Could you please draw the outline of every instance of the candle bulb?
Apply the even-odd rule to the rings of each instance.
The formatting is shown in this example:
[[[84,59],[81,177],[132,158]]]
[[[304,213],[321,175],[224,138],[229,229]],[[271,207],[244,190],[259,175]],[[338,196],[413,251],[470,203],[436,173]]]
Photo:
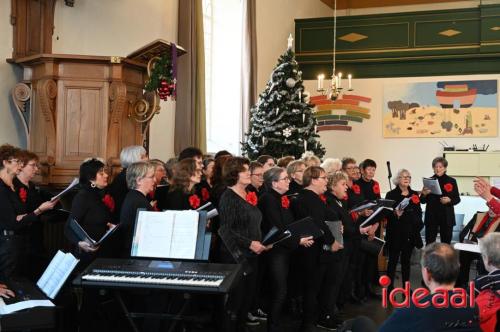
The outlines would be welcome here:
[[[339,71],[338,78],[338,88],[342,88],[341,87],[342,73],[340,72]]]
[[[265,145],[265,138],[266,137],[262,136],[262,144]]]
[[[314,128],[314,132],[317,133],[317,125],[315,125]]]
[[[301,101],[301,92],[299,89],[299,101]]]
[[[308,141],[304,140],[304,152],[308,151],[307,150],[307,142]]]
[[[317,90],[320,90],[321,88],[321,75],[318,75],[317,80],[318,78],[317,86]]]
[[[305,123],[305,115],[303,112],[302,117],[303,119],[303,123]]]
[[[348,89],[351,90],[352,88],[352,75],[350,74],[348,74]]]
[[[276,116],[277,116],[279,112],[279,108],[276,108]]]

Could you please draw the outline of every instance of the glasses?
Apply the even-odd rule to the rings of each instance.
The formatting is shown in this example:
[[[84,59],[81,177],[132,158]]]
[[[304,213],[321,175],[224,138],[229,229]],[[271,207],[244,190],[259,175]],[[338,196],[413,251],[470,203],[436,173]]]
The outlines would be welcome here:
[[[410,179],[410,181],[412,177],[410,176],[400,176],[401,179]]]
[[[315,178],[317,179],[321,179],[325,180],[328,178],[326,176],[322,176],[322,177]]]
[[[286,176],[288,177],[280,178],[279,177],[278,181],[291,181],[290,177]]]
[[[261,178],[263,177],[263,173],[252,173],[251,176],[255,176]]]
[[[35,168],[40,168],[40,164],[36,163],[29,163],[25,165],[28,166]]]
[[[18,159],[12,158],[14,159],[7,160],[11,163],[21,164],[20,160]]]

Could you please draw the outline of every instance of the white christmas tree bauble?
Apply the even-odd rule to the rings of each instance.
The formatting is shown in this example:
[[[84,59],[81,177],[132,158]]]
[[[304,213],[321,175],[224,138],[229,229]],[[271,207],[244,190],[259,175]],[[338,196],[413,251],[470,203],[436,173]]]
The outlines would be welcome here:
[[[292,88],[295,86],[296,82],[296,80],[292,78],[288,78],[286,81],[286,83],[287,87]]]

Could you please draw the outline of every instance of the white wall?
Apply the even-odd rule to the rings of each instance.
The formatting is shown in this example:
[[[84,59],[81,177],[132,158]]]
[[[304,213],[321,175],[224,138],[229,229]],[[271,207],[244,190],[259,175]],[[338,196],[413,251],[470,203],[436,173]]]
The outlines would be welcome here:
[[[64,1],[57,1],[54,20],[55,28],[53,38],[53,53],[125,56],[140,47],[158,38],[173,42],[177,42],[178,0],[107,0],[103,1],[87,0],[77,0],[73,8],[64,5]],[[174,155],[173,137],[174,137],[175,102],[161,102],[161,113],[155,116],[150,126],[150,157],[166,160]]]
[[[10,92],[12,88],[22,76],[21,71],[13,65],[7,63],[5,60],[12,57],[12,39],[13,31],[10,23],[11,1],[0,1],[0,66],[0,145],[6,143],[22,147],[26,147],[26,139],[24,129],[20,118],[16,111],[12,101]]]

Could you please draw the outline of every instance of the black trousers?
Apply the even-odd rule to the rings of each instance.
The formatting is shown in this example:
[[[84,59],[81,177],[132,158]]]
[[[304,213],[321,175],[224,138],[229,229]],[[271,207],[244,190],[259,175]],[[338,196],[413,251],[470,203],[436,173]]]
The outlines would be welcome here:
[[[409,281],[410,275],[410,261],[412,252],[414,247],[410,240],[408,235],[395,233],[390,235],[390,240],[388,244],[389,260],[387,270],[387,274],[391,279],[391,283],[390,287],[393,287],[394,285],[395,274],[398,261],[401,259],[402,282],[404,288],[404,282]]]
[[[342,281],[340,268],[344,259],[344,253],[341,251],[334,253],[328,253],[329,256],[327,260],[322,262],[319,267],[318,282],[319,289],[317,291],[319,298],[320,309],[319,312],[321,316],[333,315],[337,298],[339,288]]]
[[[355,246],[351,240],[345,239],[344,242],[344,249],[341,250],[341,256],[337,266],[338,274],[337,272],[336,281],[333,289],[333,293],[331,297],[332,304],[330,304],[330,311],[326,313],[333,316],[334,305],[339,302],[344,302],[346,298],[350,295],[351,290],[350,283],[352,282],[350,265],[354,254],[356,249]]]
[[[425,233],[426,245],[427,245],[436,241],[437,235],[439,230],[441,243],[446,243],[450,244],[451,242],[453,231],[453,225],[449,225],[445,217],[444,216],[441,218],[428,221],[426,219],[425,229]]]
[[[6,280],[16,276],[24,277],[28,276],[28,264],[29,238],[24,235],[16,235],[8,236],[0,235],[0,280]]]
[[[267,324],[269,332],[273,332],[284,331],[282,325],[282,313],[287,293],[287,285],[291,255],[291,251],[280,247],[274,247],[268,254],[267,260],[268,266],[267,266],[269,273],[271,284],[271,290],[270,309]]]
[[[478,266],[478,271],[479,275],[487,274],[488,273],[485,268],[480,254],[464,251],[459,251],[460,270],[459,275],[456,282],[456,287],[460,287],[464,288],[467,287],[467,283],[469,280],[470,268],[472,261],[477,259],[481,263]]]

